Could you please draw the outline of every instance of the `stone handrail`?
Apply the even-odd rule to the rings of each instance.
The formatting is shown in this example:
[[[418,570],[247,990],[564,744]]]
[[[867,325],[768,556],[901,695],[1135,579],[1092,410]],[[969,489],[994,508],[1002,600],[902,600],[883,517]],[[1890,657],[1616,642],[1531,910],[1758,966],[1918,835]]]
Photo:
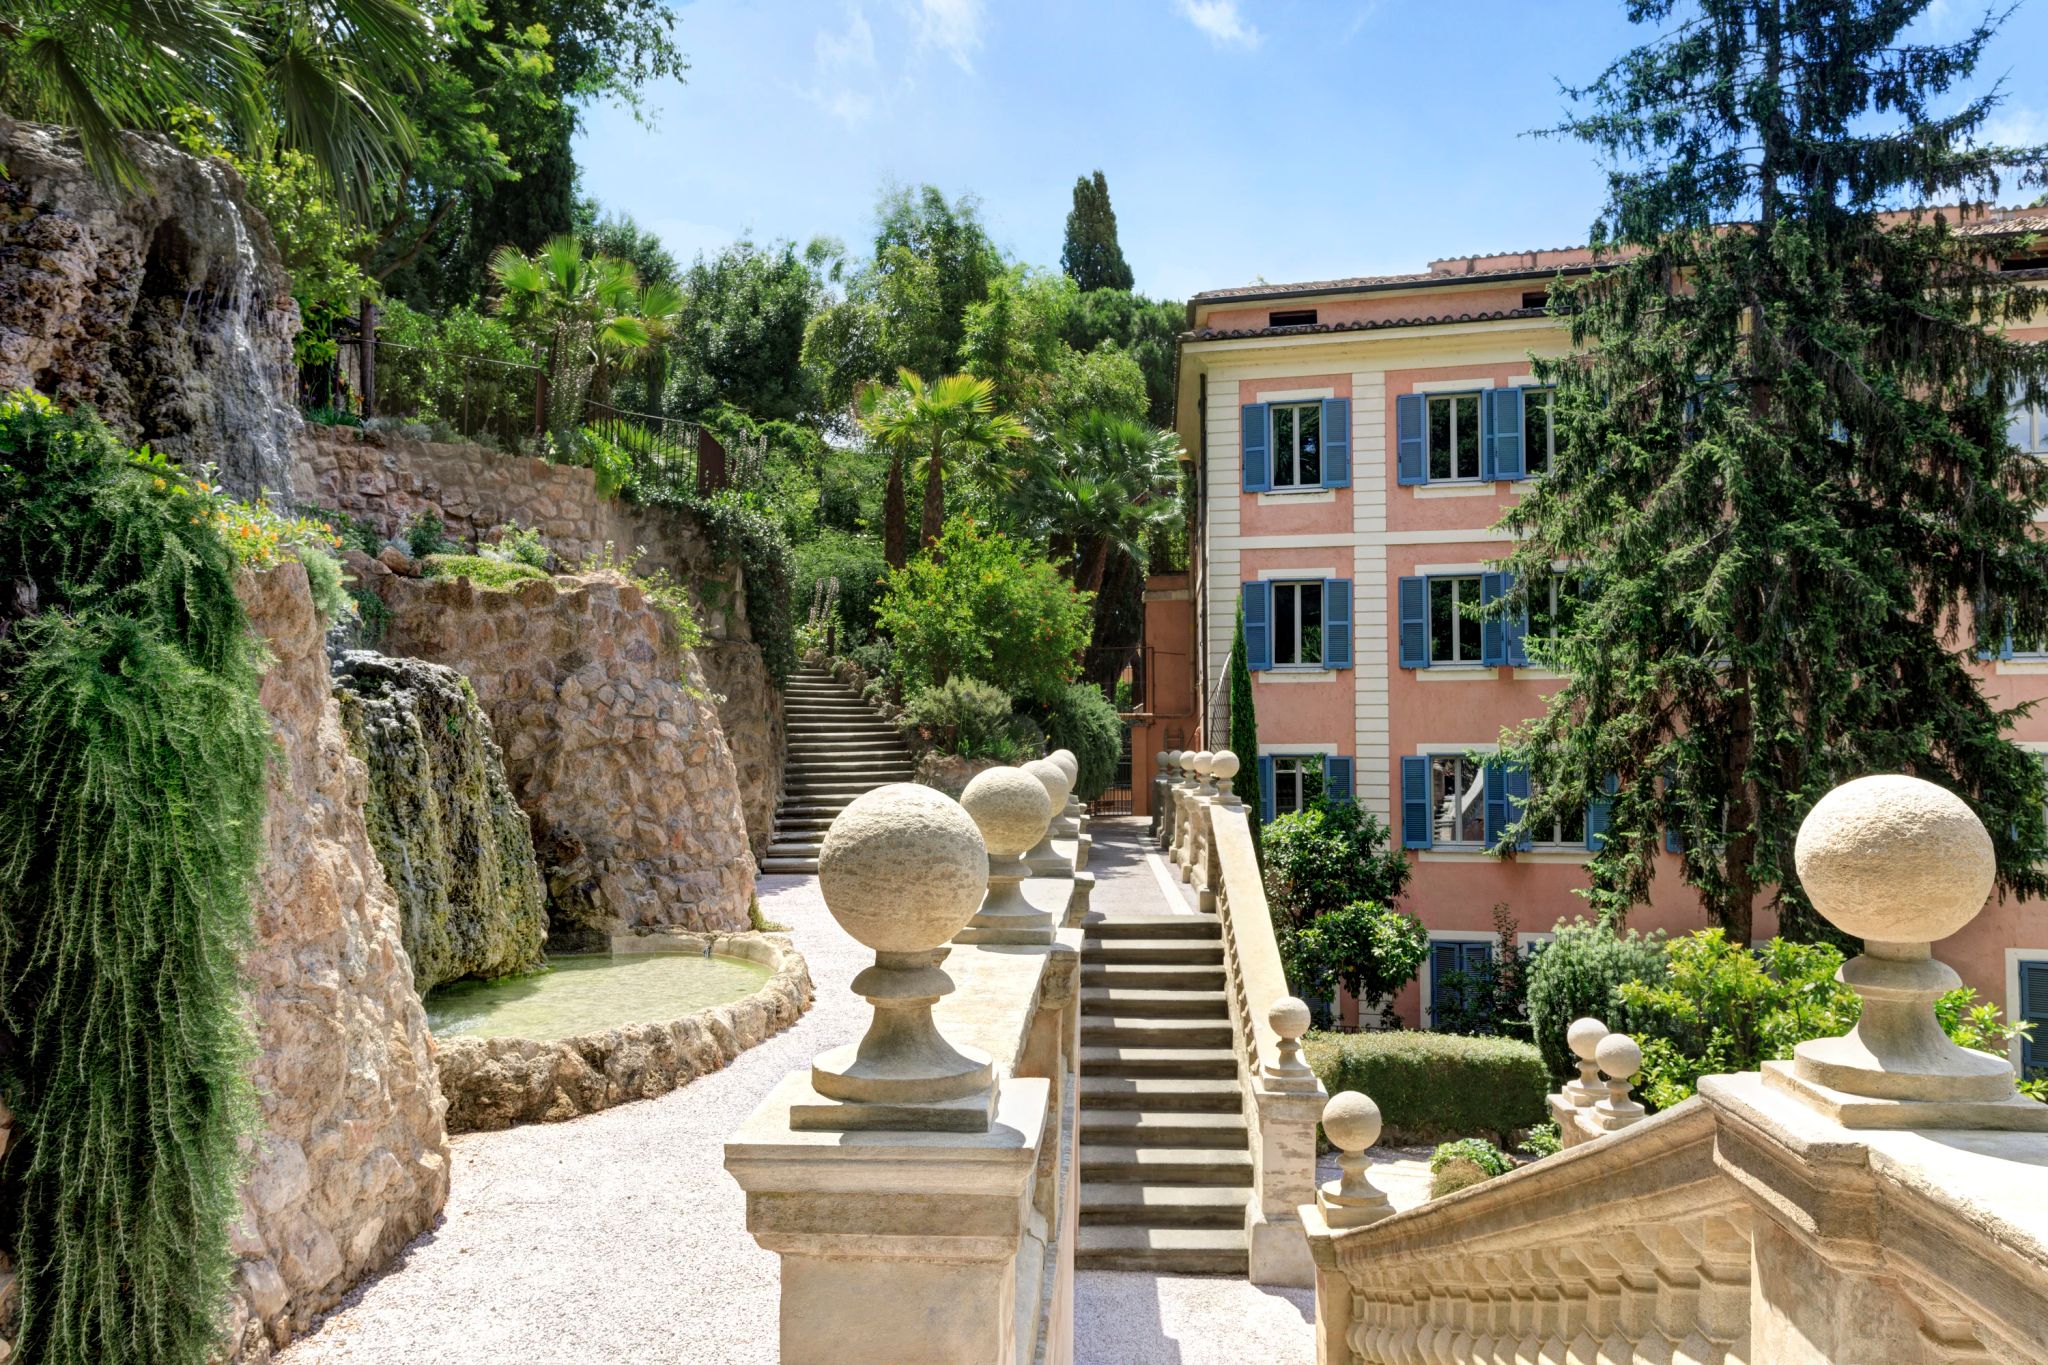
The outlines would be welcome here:
[[[1216,912],[1222,927],[1226,976],[1242,1072],[1259,1075],[1280,1061],[1280,1036],[1268,1017],[1273,1005],[1290,995],[1250,834],[1247,807],[1216,807],[1207,812],[1209,827],[1207,840],[1221,874],[1216,887]]]

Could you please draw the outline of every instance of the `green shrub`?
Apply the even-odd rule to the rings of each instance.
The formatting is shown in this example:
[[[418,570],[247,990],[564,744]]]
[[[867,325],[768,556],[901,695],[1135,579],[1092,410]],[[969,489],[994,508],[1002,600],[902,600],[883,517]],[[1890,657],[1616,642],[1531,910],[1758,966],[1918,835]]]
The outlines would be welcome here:
[[[1282,816],[1265,827],[1263,847],[1266,888],[1272,907],[1288,921],[1301,924],[1361,900],[1392,905],[1404,890],[1412,869],[1403,852],[1391,847],[1388,827],[1351,801],[1319,801],[1309,809]]]
[[[760,650],[772,683],[779,689],[786,683],[797,659],[796,634],[802,610],[791,595],[795,567],[793,551],[778,522],[766,512],[756,496],[730,489],[705,497],[666,491],[635,490],[634,497],[648,505],[680,508],[692,514],[703,531],[715,562],[739,564],[744,584],[746,615],[751,639]]]
[[[480,587],[495,589],[511,587],[519,582],[549,577],[544,571],[522,562],[481,555],[436,553],[422,560],[422,575],[432,578],[466,577]]]
[[[1079,801],[1094,801],[1112,782],[1122,752],[1124,731],[1121,717],[1096,685],[1078,681],[1064,687],[1053,701],[1041,708],[1037,715],[1050,747],[1071,749],[1077,760],[1079,771],[1073,794]]]
[[[818,583],[836,579],[839,584],[835,617],[839,627],[838,649],[844,653],[868,640],[873,633],[875,609],[889,572],[879,544],[874,538],[827,529],[806,543],[798,544],[793,553],[794,570],[792,585],[797,601],[807,605],[814,600]]]
[[[1437,1145],[1428,1164],[1432,1175],[1431,1197],[1438,1198],[1507,1173],[1515,1168],[1514,1161],[1491,1142],[1475,1138],[1464,1138]]]
[[[1412,916],[1374,902],[1360,901],[1317,916],[1299,927],[1279,929],[1278,936],[1286,976],[1300,998],[1313,1001],[1334,1000],[1340,985],[1362,1003],[1386,998],[1415,978],[1430,949],[1427,930]]]
[[[440,318],[416,311],[393,299],[379,308],[378,406],[383,414],[404,414],[430,425],[437,419],[454,433],[474,438],[487,437],[511,448],[521,448],[533,438],[537,373],[526,349],[501,319],[466,308],[455,308]]]
[[[263,851],[266,768],[273,750],[269,720],[258,702],[258,651],[233,588],[237,563],[205,482],[144,451],[131,456],[94,417],[62,415],[37,395],[0,399],[0,561],[9,580],[36,584],[39,614],[15,622],[0,646],[0,1027],[0,1097],[18,1117],[14,1149],[0,1168],[0,1231],[19,1277],[15,1356],[42,1365],[200,1365],[214,1355],[234,1264],[228,1229],[241,1212],[239,1139],[254,1119],[240,961],[252,935],[251,889]]]
[[[296,515],[325,525],[333,534],[337,542],[336,548],[353,548],[370,557],[375,557],[384,544],[384,537],[371,525],[347,513],[310,504],[301,504],[292,508]]]
[[[1009,694],[990,684],[959,677],[912,694],[895,723],[903,730],[917,734],[926,745],[944,753],[970,759],[991,759],[1008,764],[1032,756],[1026,748],[1037,736],[1030,724],[1014,714]]]
[[[1538,1052],[1528,1043],[1498,1038],[1473,1038],[1416,1031],[1384,1031],[1359,1033],[1311,1032],[1304,1045],[1307,1059],[1330,1093],[1356,1089],[1376,1102],[1386,1123],[1385,1143],[1434,1142],[1482,1132],[1505,1144],[1514,1132],[1546,1118],[1548,1077]]]
[[[482,552],[489,556],[523,564],[545,572],[551,568],[553,556],[538,529],[521,527],[517,522],[511,522],[501,529],[499,539],[495,544],[485,546]]]
[[[982,534],[969,520],[950,520],[939,542],[891,574],[877,613],[877,625],[894,639],[901,683],[909,693],[958,675],[994,683],[1025,699],[1053,703],[1075,675],[1076,661],[1090,634],[1092,594],[1076,592],[1047,561],[1030,556],[1025,545],[998,533]]]
[[[1525,1134],[1521,1146],[1524,1151],[1537,1158],[1554,1155],[1563,1150],[1561,1135],[1558,1125],[1554,1122],[1545,1122],[1531,1126]]]
[[[405,526],[402,537],[413,559],[424,559],[431,555],[461,551],[462,546],[446,537],[444,524],[439,516],[431,511],[422,509]]]
[[[1618,1015],[1617,988],[1627,981],[1657,978],[1663,971],[1665,949],[1661,932],[1645,937],[1630,929],[1624,936],[1580,918],[1556,926],[1556,937],[1535,954],[1528,973],[1528,1012],[1535,1043],[1552,1077],[1563,1080],[1577,1073],[1565,1036],[1570,1024],[1580,1017],[1596,1017],[1614,1029]]]
[[[1493,909],[1495,937],[1493,952],[1481,963],[1467,970],[1444,973],[1432,980],[1433,1004],[1432,1027],[1438,1031],[1473,1035],[1530,1037],[1527,1001],[1528,973],[1535,949],[1519,944],[1519,925],[1503,904]]]

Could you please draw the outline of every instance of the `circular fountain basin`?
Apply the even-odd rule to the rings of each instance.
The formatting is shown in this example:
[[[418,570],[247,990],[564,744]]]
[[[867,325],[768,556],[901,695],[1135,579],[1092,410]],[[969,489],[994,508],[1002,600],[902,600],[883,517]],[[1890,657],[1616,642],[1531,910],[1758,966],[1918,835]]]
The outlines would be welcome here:
[[[706,934],[665,928],[640,930],[614,938],[612,953],[557,957],[547,972],[487,982],[457,983],[433,992],[426,1003],[449,1132],[458,1133],[569,1119],[631,1101],[659,1096],[726,1065],[746,1049],[795,1023],[812,1003],[814,991],[804,960],[784,935],[752,932]]]
[[[670,1020],[750,995],[773,974],[769,963],[729,956],[659,951],[621,954],[602,953],[553,956],[541,971],[487,980],[460,980],[435,989],[425,1000],[429,1028],[438,1037],[519,1038],[552,1041],[627,1025]]]

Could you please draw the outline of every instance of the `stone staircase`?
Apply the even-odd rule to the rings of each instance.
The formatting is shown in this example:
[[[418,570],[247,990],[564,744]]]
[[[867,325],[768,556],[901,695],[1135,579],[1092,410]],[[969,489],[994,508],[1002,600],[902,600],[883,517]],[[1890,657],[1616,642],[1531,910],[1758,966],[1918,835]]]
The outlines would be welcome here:
[[[1244,1276],[1249,1271],[1245,1218],[1254,1175],[1227,1002],[1219,924],[1208,915],[1089,916],[1082,951],[1080,1124],[1081,1160],[1080,1235],[1075,1264],[1082,1268]]]
[[[783,795],[776,813],[773,837],[760,865],[763,873],[816,873],[819,847],[833,818],[854,798],[880,785],[913,780],[914,766],[909,750],[893,727],[854,692],[820,669],[802,668],[792,674],[784,692],[787,745]]]

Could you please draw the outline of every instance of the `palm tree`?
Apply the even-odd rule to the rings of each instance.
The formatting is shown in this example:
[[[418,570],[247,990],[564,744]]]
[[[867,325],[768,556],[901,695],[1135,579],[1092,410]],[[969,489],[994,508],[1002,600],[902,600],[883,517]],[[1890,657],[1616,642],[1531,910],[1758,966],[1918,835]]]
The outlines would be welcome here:
[[[860,389],[856,402],[857,418],[863,430],[889,454],[882,510],[884,560],[891,569],[902,568],[907,561],[904,531],[906,507],[904,425],[895,410],[902,405],[902,391],[871,383]]]
[[[501,289],[492,306],[532,346],[544,365],[556,409],[575,417],[565,406],[573,399],[578,408],[585,395],[602,403],[609,391],[612,365],[622,357],[639,354],[655,343],[655,330],[670,330],[679,301],[666,286],[642,287],[631,264],[615,257],[587,255],[580,239],[566,234],[551,239],[530,256],[510,246],[500,247],[489,266]],[[565,376],[586,373],[591,377],[583,388],[562,382]],[[651,320],[642,310],[649,306],[657,311]]]
[[[1137,421],[1093,411],[1065,427],[1044,436],[1018,471],[1012,496],[1026,520],[1041,527],[1078,589],[1099,593],[1112,558],[1120,554],[1142,562],[1149,533],[1177,516],[1180,445],[1173,434]]]
[[[281,145],[307,153],[331,184],[338,201],[366,218],[381,183],[417,151],[417,138],[401,102],[431,57],[432,28],[408,0],[102,0],[81,5],[60,0],[23,0],[0,17],[0,108],[19,117],[55,122],[77,130],[87,162],[103,179],[131,193],[144,187],[140,172],[120,137],[124,130],[163,131],[181,111],[197,110],[217,121],[229,141],[252,150]]]
[[[877,400],[862,418],[869,431],[893,451],[921,456],[926,464],[919,547],[928,547],[939,539],[945,519],[944,469],[949,459],[991,454],[1027,438],[1029,431],[1019,419],[997,410],[992,381],[964,374],[951,375],[929,384],[908,368],[899,369],[898,393],[892,402]]]

